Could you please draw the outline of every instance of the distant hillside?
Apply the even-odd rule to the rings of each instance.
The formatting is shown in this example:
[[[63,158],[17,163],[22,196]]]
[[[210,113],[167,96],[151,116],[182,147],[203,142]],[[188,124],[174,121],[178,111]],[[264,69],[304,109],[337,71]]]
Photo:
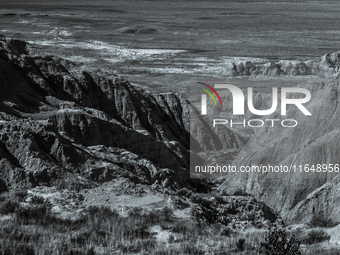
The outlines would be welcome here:
[[[259,129],[234,160],[233,165],[239,166],[282,165],[287,166],[294,165],[298,167],[308,164],[310,168],[319,164],[340,164],[340,110],[339,106],[340,84],[339,77],[328,81],[312,80],[301,85],[309,90],[312,94],[312,99],[304,106],[311,112],[313,116],[304,116],[298,108],[293,106],[288,108],[286,119],[294,119],[298,121],[298,126],[294,128],[288,128],[280,127]],[[240,179],[227,179],[219,189],[228,191],[242,189],[262,200],[284,216],[288,223],[299,223],[308,221],[317,212],[323,213],[326,217],[330,216],[335,220],[340,221],[339,213],[340,209],[336,193],[339,188],[338,181],[334,177],[339,175],[339,170],[330,172],[317,171],[301,172],[298,168],[297,172],[278,174],[274,173],[260,174],[252,173],[244,174]],[[281,115],[277,113],[270,117],[281,119]],[[262,106],[268,105],[268,100],[262,100]]]

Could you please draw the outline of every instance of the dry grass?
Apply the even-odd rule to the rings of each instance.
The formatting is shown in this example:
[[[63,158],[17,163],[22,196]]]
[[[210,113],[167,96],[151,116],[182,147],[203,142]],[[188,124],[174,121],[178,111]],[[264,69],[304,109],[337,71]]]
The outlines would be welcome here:
[[[9,213],[12,217],[2,220],[0,227],[0,254],[25,254],[44,255],[51,254],[55,255],[78,254],[141,254],[145,253],[152,254],[203,254],[207,251],[217,254],[223,254],[222,251],[231,254],[241,252],[237,245],[241,238],[245,239],[244,247],[240,254],[246,254],[259,248],[259,239],[261,235],[257,230],[253,229],[240,233],[233,233],[228,237],[223,234],[224,226],[213,226],[199,225],[193,222],[175,222],[171,216],[171,210],[167,208],[162,210],[148,212],[138,209],[132,210],[128,217],[124,217],[106,207],[88,207],[85,213],[76,220],[59,219],[52,215],[49,210],[41,200],[37,199],[38,203],[33,203],[23,209],[21,205],[16,208],[15,213]],[[171,237],[163,243],[158,243],[154,235],[147,230],[154,225],[165,226],[166,230],[171,232]]]
[[[214,254],[218,255],[231,254],[264,254],[261,245],[265,240],[268,231],[264,229],[258,229],[254,227],[236,231],[221,224],[209,224],[192,221],[175,220],[171,209],[153,210],[149,211],[138,208],[132,209],[127,217],[120,216],[117,212],[105,207],[90,206],[75,220],[58,218],[51,212],[49,203],[40,197],[34,197],[28,205],[20,202],[20,198],[9,197],[0,201],[1,214],[7,214],[6,218],[0,216],[0,254],[55,255],[62,255],[127,254],[153,254],[157,255],[188,254]],[[166,233],[165,238],[158,239],[150,229],[156,226],[162,233]],[[321,254],[340,254],[334,249],[330,249]],[[311,254],[307,248],[302,254]],[[13,199],[19,202],[14,203],[8,203]]]

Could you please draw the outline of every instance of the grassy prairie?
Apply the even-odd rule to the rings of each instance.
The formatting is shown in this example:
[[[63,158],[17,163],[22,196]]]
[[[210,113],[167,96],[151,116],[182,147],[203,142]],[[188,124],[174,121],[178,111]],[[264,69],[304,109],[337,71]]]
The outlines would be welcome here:
[[[324,222],[322,218],[315,218],[311,223],[310,228],[303,228],[287,230],[260,228],[252,226],[241,229],[234,229],[220,223],[212,224],[201,220],[213,216],[211,210],[205,211],[213,201],[217,199],[221,201],[226,198],[235,199],[247,199],[248,194],[241,193],[231,197],[225,194],[222,196],[214,193],[202,194],[195,194],[184,189],[180,193],[196,202],[196,208],[200,203],[203,214],[191,213],[191,219],[178,218],[172,209],[165,207],[160,209],[146,210],[139,207],[133,207],[126,216],[121,215],[116,211],[104,206],[89,206],[76,216],[72,218],[61,218],[52,213],[49,200],[37,194],[26,200],[27,193],[20,191],[2,194],[0,198],[0,254],[52,255],[139,254],[153,254],[157,255],[186,254],[214,254],[218,255],[235,254],[273,254],[265,252],[272,249],[278,251],[289,247],[293,250],[299,251],[304,255],[315,254],[316,249],[320,254],[339,254],[339,250],[336,246],[328,244],[330,238],[324,226],[319,225]],[[245,211],[238,216],[250,219]],[[237,216],[231,209],[230,216]],[[286,255],[285,251],[281,253],[274,253],[278,255]],[[285,242],[278,242],[280,237]],[[299,248],[298,242],[302,243]]]

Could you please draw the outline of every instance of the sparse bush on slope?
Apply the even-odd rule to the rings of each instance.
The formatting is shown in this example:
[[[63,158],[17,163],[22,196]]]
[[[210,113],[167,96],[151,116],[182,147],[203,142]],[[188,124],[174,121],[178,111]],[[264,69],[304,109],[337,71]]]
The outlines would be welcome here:
[[[301,253],[299,249],[300,243],[296,240],[294,235],[292,235],[289,239],[285,230],[283,229],[272,228],[265,239],[265,242],[261,243],[262,246],[266,255],[301,255]]]
[[[338,225],[340,223],[333,220],[333,219],[324,215],[324,213],[320,212],[315,214],[314,214],[308,225],[311,227],[333,227]]]
[[[331,237],[324,231],[320,229],[316,230],[312,230],[309,232],[308,233],[307,238],[303,241],[308,244],[312,244],[322,242],[330,239]]]

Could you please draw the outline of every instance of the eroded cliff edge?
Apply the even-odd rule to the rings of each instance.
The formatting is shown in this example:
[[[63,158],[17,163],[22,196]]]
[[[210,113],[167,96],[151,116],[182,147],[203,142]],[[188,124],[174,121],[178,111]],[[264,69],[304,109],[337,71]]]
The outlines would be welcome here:
[[[33,57],[29,55],[30,47],[25,41],[4,39],[0,41],[0,101],[1,120],[0,124],[1,182],[2,189],[13,188],[24,185],[33,186],[37,185],[90,186],[95,182],[101,182],[122,176],[150,184],[157,182],[165,186],[182,186],[188,179],[187,168],[190,151],[188,125],[182,116],[186,113],[183,109],[184,101],[173,94],[148,95],[119,77],[105,73],[91,74],[85,71],[67,68],[73,63],[51,56]]]

